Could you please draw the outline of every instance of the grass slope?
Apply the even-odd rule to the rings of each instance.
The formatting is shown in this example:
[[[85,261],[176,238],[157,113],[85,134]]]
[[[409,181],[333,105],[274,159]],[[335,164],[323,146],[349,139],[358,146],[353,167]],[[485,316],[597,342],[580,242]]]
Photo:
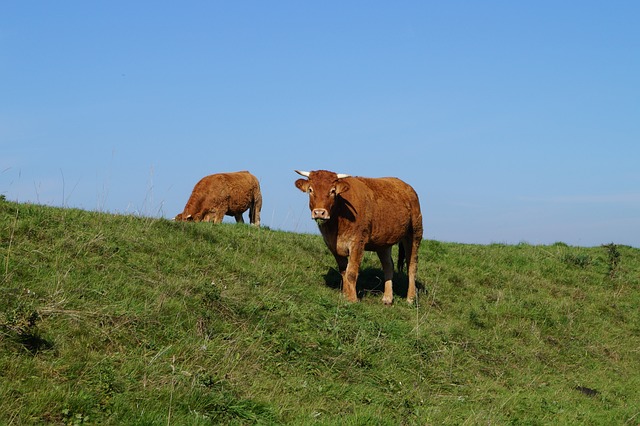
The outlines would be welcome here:
[[[361,303],[348,304],[341,298],[334,262],[320,237],[228,224],[214,226],[13,203],[0,200],[0,422],[4,424],[225,424],[639,424],[640,413],[640,250],[613,244],[595,248],[578,248],[559,243],[551,246],[466,245],[425,241],[421,248],[418,278],[423,286],[417,306],[408,306],[402,298],[403,274],[393,307],[381,305],[381,271],[376,255],[366,255],[359,283],[363,296]]]

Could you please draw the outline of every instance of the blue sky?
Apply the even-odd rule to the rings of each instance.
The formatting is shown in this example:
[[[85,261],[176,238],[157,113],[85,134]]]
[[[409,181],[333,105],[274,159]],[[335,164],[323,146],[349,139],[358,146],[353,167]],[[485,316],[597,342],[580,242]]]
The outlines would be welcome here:
[[[414,186],[421,200],[426,238],[465,243],[549,244],[560,241],[587,247],[612,242],[640,246],[640,1],[529,1],[442,1],[223,2],[219,1],[149,2],[112,1],[4,2],[0,8],[0,191],[8,200],[170,218],[181,212],[194,185],[203,175],[249,169],[261,180],[264,202],[261,221],[270,228],[298,232],[318,232],[309,215],[307,197],[294,187],[295,170],[325,169],[369,177],[397,176]]]

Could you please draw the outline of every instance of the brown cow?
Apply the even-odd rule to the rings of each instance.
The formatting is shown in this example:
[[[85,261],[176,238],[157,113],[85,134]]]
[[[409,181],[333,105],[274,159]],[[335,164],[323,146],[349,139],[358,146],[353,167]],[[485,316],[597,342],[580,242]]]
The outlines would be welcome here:
[[[385,287],[382,300],[384,304],[391,304],[393,300],[392,280],[394,269],[391,253],[393,244],[399,243],[400,247],[399,269],[405,255],[407,260],[409,285],[407,295],[407,302],[413,303],[416,293],[415,279],[417,270],[418,252],[423,233],[423,225],[418,196],[411,186],[396,178],[375,178],[353,177],[324,170],[305,172],[295,171],[308,179],[297,179],[295,184],[298,189],[309,194],[309,204],[312,219],[316,220],[320,231],[329,249],[336,259],[343,280],[343,293],[349,301],[357,302],[356,283],[359,269],[365,250],[377,252],[384,271]]]
[[[256,226],[260,226],[260,213],[262,205],[262,199],[259,182],[256,177],[247,171],[240,172],[213,174],[202,178],[195,186],[183,212],[174,217],[176,221],[188,221],[221,223],[225,215],[234,216],[237,223],[244,223],[243,214],[248,209],[250,223]]]

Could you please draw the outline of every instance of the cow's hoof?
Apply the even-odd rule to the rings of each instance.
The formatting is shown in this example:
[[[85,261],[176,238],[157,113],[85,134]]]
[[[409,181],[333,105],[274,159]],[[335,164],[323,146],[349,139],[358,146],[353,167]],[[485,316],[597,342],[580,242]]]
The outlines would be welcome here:
[[[387,298],[383,297],[382,300],[383,304],[387,306],[389,306],[393,304],[393,298]]]
[[[407,302],[410,306],[414,306],[415,304],[415,300],[412,298],[407,298]]]

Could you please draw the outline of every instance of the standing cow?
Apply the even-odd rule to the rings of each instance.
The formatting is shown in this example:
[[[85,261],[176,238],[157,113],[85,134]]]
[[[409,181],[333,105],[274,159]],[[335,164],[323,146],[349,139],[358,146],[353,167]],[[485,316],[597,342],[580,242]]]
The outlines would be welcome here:
[[[196,184],[188,201],[183,211],[175,217],[175,221],[188,221],[221,223],[225,215],[235,217],[237,223],[244,223],[243,214],[248,209],[250,223],[256,226],[260,226],[260,213],[262,205],[262,198],[258,179],[246,170],[240,172],[213,174],[203,178]]]
[[[416,293],[415,279],[417,270],[418,251],[423,235],[422,218],[418,196],[411,186],[396,178],[375,178],[353,177],[324,170],[305,172],[295,171],[308,179],[297,179],[295,184],[298,189],[309,194],[309,204],[312,219],[316,221],[327,246],[336,259],[343,282],[343,293],[348,301],[357,302],[356,283],[360,266],[365,250],[377,252],[384,271],[385,287],[382,302],[390,305],[393,301],[392,281],[394,269],[391,253],[393,244],[400,243],[399,269],[406,258],[409,283],[406,302],[413,304]]]

